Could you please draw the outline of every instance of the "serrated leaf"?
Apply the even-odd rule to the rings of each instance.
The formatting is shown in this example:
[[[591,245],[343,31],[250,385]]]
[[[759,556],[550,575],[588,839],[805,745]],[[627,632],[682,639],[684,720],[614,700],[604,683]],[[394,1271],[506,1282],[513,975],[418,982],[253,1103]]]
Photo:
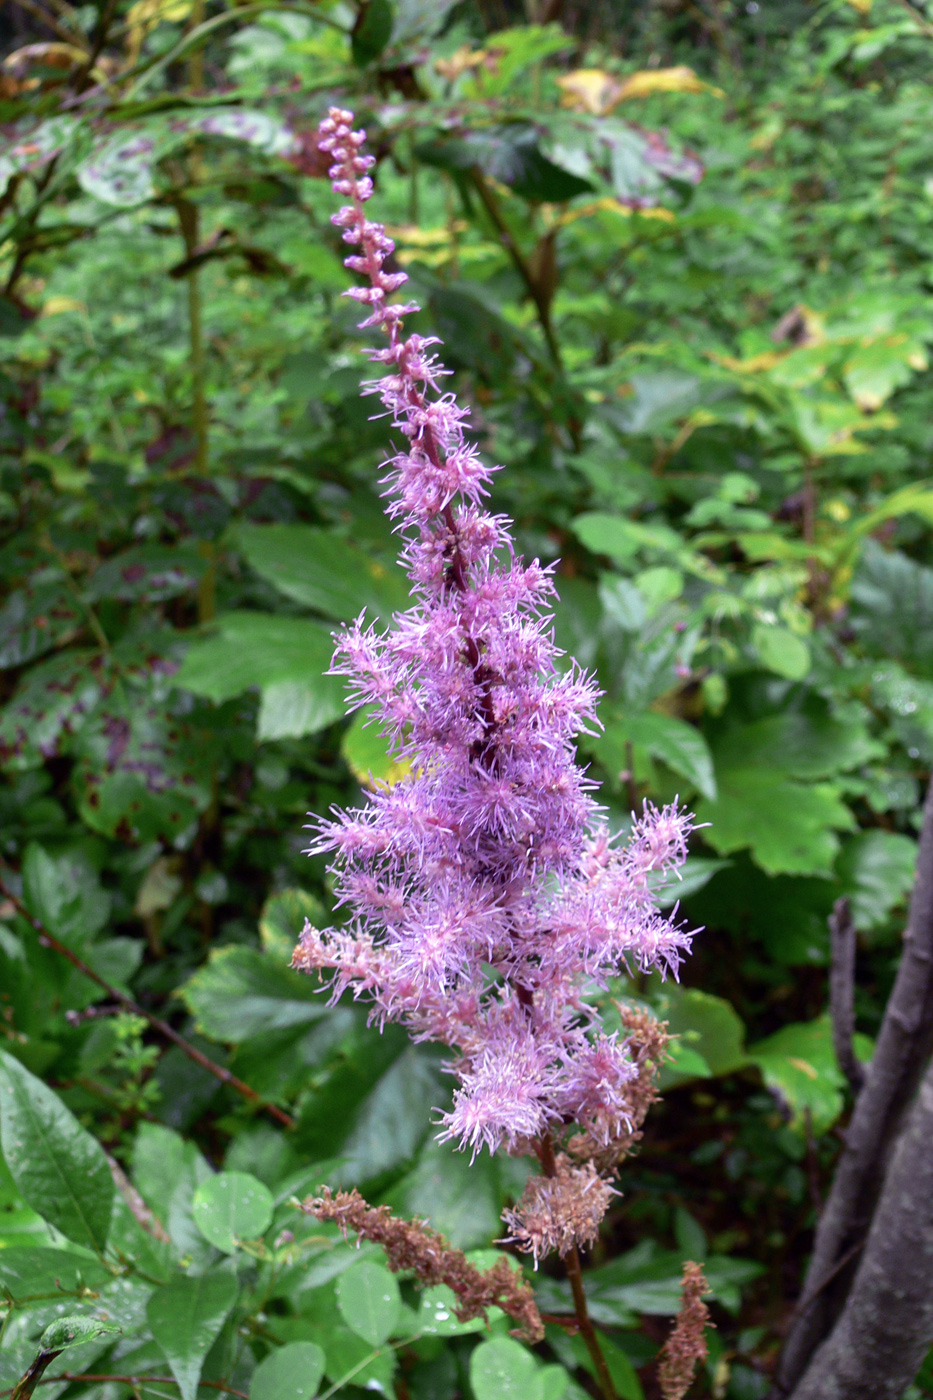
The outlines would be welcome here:
[[[858,833],[845,844],[835,867],[842,891],[848,896],[855,925],[859,930],[870,931],[884,926],[891,910],[907,898],[913,886],[917,857],[917,844],[915,840],[899,833],[877,829]]]
[[[259,1363],[250,1379],[249,1400],[310,1400],[317,1394],[325,1365],[325,1354],[318,1345],[307,1341],[296,1341],[276,1348]]]
[[[207,1241],[226,1254],[235,1254],[239,1241],[257,1239],[265,1232],[272,1220],[274,1200],[267,1186],[249,1173],[225,1170],[213,1176],[199,1186],[195,1192],[192,1207],[195,1224]]]
[[[0,670],[20,666],[54,648],[72,636],[85,620],[81,609],[63,579],[39,577],[9,595],[0,612]]]
[[[343,686],[339,679],[328,674],[335,645],[328,629],[310,620],[244,612],[227,614],[218,620],[218,634],[195,641],[188,649],[175,683],[218,703],[258,686],[262,696],[259,724],[259,738],[301,737],[330,725],[344,714]]]
[[[29,668],[0,714],[0,761],[6,769],[19,770],[37,767],[45,760],[57,754],[68,735],[76,732],[108,686],[107,667],[101,654],[89,650],[69,649]]]
[[[102,1255],[105,1247],[110,1224],[114,1186],[108,1162],[98,1142],[86,1132],[58,1097],[12,1056],[0,1050],[0,1138],[4,1159],[23,1199],[67,1238]]]
[[[769,874],[830,875],[840,845],[836,831],[854,830],[855,820],[838,787],[827,783],[802,783],[765,769],[746,768],[726,771],[718,769],[719,792],[716,801],[702,800],[697,806],[697,821],[710,823],[704,840],[724,856],[750,846],[754,860]]]
[[[182,1400],[195,1400],[204,1359],[217,1337],[237,1298],[238,1286],[235,1277],[229,1273],[216,1270],[209,1274],[196,1276],[181,1276],[154,1291],[147,1305],[146,1315],[153,1337],[165,1357],[178,1384]]]
[[[240,944],[212,950],[208,960],[179,991],[202,1033],[216,1040],[237,1043],[257,1035],[289,1027],[309,1024],[328,1014],[327,1001],[317,993],[317,983],[309,977],[293,971],[255,949]]]
[[[337,1302],[342,1317],[353,1332],[374,1347],[379,1347],[393,1332],[401,1312],[401,1296],[396,1278],[386,1267],[365,1259],[341,1275],[337,1285]]]
[[[794,1127],[803,1128],[809,1118],[811,1130],[818,1135],[827,1132],[842,1111],[845,1080],[837,1063],[833,1047],[831,1022],[826,1014],[813,1021],[789,1025],[749,1048],[748,1057],[760,1070],[766,1083],[787,1107]]]

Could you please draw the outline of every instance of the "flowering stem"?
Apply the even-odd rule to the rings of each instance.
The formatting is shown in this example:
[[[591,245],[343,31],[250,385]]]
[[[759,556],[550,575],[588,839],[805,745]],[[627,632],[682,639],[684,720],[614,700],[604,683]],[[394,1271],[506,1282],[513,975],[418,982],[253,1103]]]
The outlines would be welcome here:
[[[594,1367],[604,1400],[617,1400],[617,1393],[596,1332],[589,1314],[578,1248],[574,1244],[562,1258],[571,1287],[578,1327]],[[543,1174],[552,1178],[556,1173],[556,1163],[553,1145],[550,1134],[545,1134],[538,1140],[537,1151]]]

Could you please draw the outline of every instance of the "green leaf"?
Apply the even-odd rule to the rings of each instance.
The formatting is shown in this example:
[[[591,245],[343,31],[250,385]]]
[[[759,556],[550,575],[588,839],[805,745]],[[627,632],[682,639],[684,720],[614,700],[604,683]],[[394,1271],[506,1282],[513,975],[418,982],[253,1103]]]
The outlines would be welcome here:
[[[543,1400],[543,1384],[535,1359],[527,1349],[509,1337],[500,1337],[479,1343],[470,1356],[470,1382],[476,1400]]]
[[[42,574],[11,594],[0,611],[0,670],[21,666],[33,658],[53,649],[73,635],[83,622],[83,613],[63,579],[51,579]]]
[[[60,1289],[75,1292],[82,1287],[96,1289],[107,1283],[113,1275],[94,1259],[83,1257],[73,1252],[34,1245],[26,1247],[0,1247],[0,1289],[7,1290],[16,1299],[43,1293],[53,1293]]]
[[[913,886],[917,856],[917,842],[911,838],[898,833],[877,829],[858,833],[845,843],[836,864],[836,871],[843,892],[848,895],[856,928],[868,932],[884,926],[891,911],[907,898]]]
[[[699,1055],[712,1076],[726,1075],[744,1066],[748,1062],[744,1046],[745,1028],[735,1009],[724,999],[697,989],[684,989],[672,982],[663,986],[654,999],[655,1008],[660,1018],[667,1022],[671,1034],[677,1036],[685,1049]],[[689,1061],[679,1065],[662,1067],[659,1082],[663,1088],[689,1077]]]
[[[392,34],[394,17],[392,5],[389,0],[361,0],[357,19],[352,32],[352,52],[354,61],[358,66],[363,67],[378,58],[388,44]]]
[[[385,784],[391,785],[410,772],[410,765],[407,761],[395,759],[388,751],[387,741],[380,733],[378,724],[371,721],[366,712],[362,711],[354,717],[341,742],[341,751],[355,777],[362,785]]]
[[[776,674],[795,681],[802,680],[810,670],[811,660],[809,647],[803,639],[785,628],[769,625],[759,624],[753,628],[752,643],[764,667]]]
[[[397,1281],[387,1268],[370,1261],[364,1260],[342,1274],[337,1283],[337,1302],[343,1319],[353,1332],[374,1347],[379,1347],[393,1332],[400,1316],[401,1298]]]
[[[101,654],[88,650],[69,649],[31,667],[21,679],[13,695],[0,714],[0,762],[5,768],[19,771],[40,766],[51,755],[58,753],[68,735],[77,732],[87,714],[99,701],[106,687],[106,670]]]
[[[156,652],[147,666],[138,673],[125,670],[85,721],[70,747],[76,758],[72,779],[82,820],[96,832],[133,841],[154,840],[174,841],[190,828],[212,799],[218,740],[205,726],[202,713],[191,709],[190,699],[171,694],[174,662]]]
[[[831,1023],[827,1014],[811,1022],[791,1024],[749,1048],[748,1060],[759,1068],[767,1085],[788,1108],[793,1126],[803,1128],[809,1115],[812,1132],[818,1134],[827,1132],[842,1111],[844,1078],[838,1066],[833,1048]]]
[[[613,1383],[620,1400],[644,1400],[644,1393],[634,1367],[625,1352],[604,1333],[600,1331],[598,1337]],[[572,1343],[573,1351],[578,1361],[591,1375],[595,1374],[593,1363],[581,1337],[575,1336]]]
[[[154,1339],[165,1357],[179,1386],[182,1400],[196,1400],[198,1383],[205,1357],[216,1339],[237,1298],[238,1288],[235,1276],[218,1269],[209,1274],[194,1277],[181,1276],[153,1292],[146,1308],[146,1316]]]
[[[338,678],[324,674],[330,668],[334,647],[330,632],[321,624],[309,620],[257,613],[233,612],[218,619],[217,634],[191,643],[176,679],[176,683],[219,704],[255,686],[263,692],[259,726],[260,738],[300,737],[326,727],[344,714],[343,686]]]
[[[55,851],[47,849],[36,842],[30,842],[23,857],[23,891],[25,901],[31,913],[56,937],[71,945],[78,945],[93,938],[105,925],[110,915],[111,900],[100,884],[98,873],[85,846],[74,845]]]
[[[268,955],[242,944],[212,950],[206,963],[179,991],[202,1033],[216,1040],[236,1043],[275,1030],[312,1023],[327,1014],[328,1008],[313,979],[283,966]]]
[[[748,768],[723,771],[718,767],[719,789],[716,801],[701,801],[697,806],[697,820],[711,824],[704,840],[716,850],[725,855],[750,846],[754,860],[769,874],[829,875],[840,846],[836,831],[853,830],[856,821],[837,786],[828,783],[812,784],[797,782],[767,769]]]
[[[485,175],[509,187],[530,202],[562,202],[593,189],[592,183],[558,165],[542,152],[536,127],[519,121],[466,132],[463,136],[441,138],[418,145],[415,154],[423,163],[454,172],[467,172],[475,168]]]
[[[39,1352],[59,1352],[95,1340],[104,1335],[121,1333],[122,1328],[111,1323],[87,1316],[69,1316],[53,1321],[43,1332],[39,1340]]]
[[[456,1296],[448,1286],[442,1284],[425,1289],[420,1297],[417,1328],[418,1332],[423,1335],[446,1337],[460,1335],[485,1330],[486,1325],[481,1317],[477,1317],[468,1322],[459,1322],[455,1310],[457,1302]]]
[[[767,770],[805,780],[828,778],[885,755],[884,749],[869,733],[862,717],[835,718],[819,701],[751,722],[730,727],[714,747],[718,765],[728,770]]]
[[[431,1139],[423,1146],[414,1169],[388,1192],[385,1199],[397,1213],[409,1218],[416,1216],[425,1218],[457,1248],[468,1249],[486,1243],[498,1233],[502,1186],[498,1161],[494,1156],[484,1155],[471,1162],[468,1155],[454,1150],[450,1144],[443,1144]]]
[[[217,1248],[228,1255],[236,1252],[239,1241],[259,1239],[271,1223],[274,1206],[272,1194],[264,1184],[248,1172],[224,1171],[203,1182],[195,1192],[192,1205],[194,1221],[202,1235]]]
[[[0,1142],[5,1160],[22,1198],[68,1239],[103,1254],[110,1224],[114,1186],[108,1162],[98,1142],[84,1130],[58,1097],[10,1055],[0,1050]]]
[[[332,531],[299,524],[242,524],[235,531],[234,541],[253,569],[263,578],[293,600],[339,621],[353,620],[365,608],[369,614],[388,619],[395,612],[406,608],[410,602],[407,582],[398,566],[388,568],[357,547],[336,536]]]
[[[910,669],[926,677],[933,675],[933,569],[926,568],[898,550],[886,550],[875,540],[867,539],[851,585],[851,606],[847,621],[869,654],[884,657],[895,657]]]
[[[605,730],[590,743],[591,749],[610,770],[616,772],[627,766],[627,744],[646,749],[651,755],[661,760],[674,772],[685,778],[707,798],[715,799],[717,789],[713,768],[713,759],[705,739],[698,729],[678,718],[649,711],[626,713],[612,711],[604,718]]]
[[[259,931],[264,953],[276,961],[288,963],[306,921],[319,928],[326,922],[327,916],[324,906],[316,896],[302,889],[286,889],[270,896],[263,907],[259,923]]]
[[[251,1377],[249,1393],[250,1400],[311,1400],[317,1393],[325,1366],[325,1356],[320,1347],[309,1341],[296,1341],[276,1348],[259,1363]]]
[[[207,561],[193,545],[167,546],[156,544],[145,544],[126,549],[109,558],[100,565],[91,578],[88,593],[93,600],[118,599],[131,602],[143,599],[149,602],[159,602],[193,591],[207,568]]]

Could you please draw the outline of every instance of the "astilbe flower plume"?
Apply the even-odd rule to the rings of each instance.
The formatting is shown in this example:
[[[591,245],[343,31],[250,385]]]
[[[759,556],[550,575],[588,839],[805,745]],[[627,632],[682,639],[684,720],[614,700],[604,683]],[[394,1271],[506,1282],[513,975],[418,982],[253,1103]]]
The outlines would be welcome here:
[[[394,245],[382,226],[366,218],[372,163],[350,113],[334,108],[320,126],[319,145],[331,158],[334,189],[349,201],[333,219],[355,251],[345,262],[367,282],[346,292],[368,309],[361,325],[381,333],[384,343],[367,352],[381,376],[365,387],[389,412],[399,445],[385,466],[385,491],[412,584],[413,605],[383,634],[361,618],[339,637],[334,669],[350,678],[353,704],[367,707],[409,772],[391,787],[376,787],[365,807],[318,821],[312,852],[330,852],[338,897],[353,916],[344,930],[305,929],[293,962],[301,969],[330,974],[334,998],[347,990],[370,1001],[375,1021],[401,1021],[416,1040],[436,1040],[454,1049],[451,1069],[460,1083],[440,1134],[467,1148],[525,1152],[574,1128],[580,1141],[612,1161],[611,1138],[632,1133],[631,1090],[647,1102],[641,1065],[626,1035],[606,1034],[585,994],[627,968],[675,970],[692,935],[657,911],[652,892],[657,872],[674,872],[685,856],[690,817],[675,806],[645,809],[623,847],[613,845],[575,750],[576,735],[595,723],[596,685],[574,664],[561,668],[547,609],[555,589],[551,569],[515,556],[508,521],[484,507],[492,472],[464,434],[469,412],[442,388],[445,371],[434,354],[435,339],[404,331],[404,320],[419,307],[389,300],[407,278],[385,268]],[[608,1199],[594,1182],[593,1201]]]

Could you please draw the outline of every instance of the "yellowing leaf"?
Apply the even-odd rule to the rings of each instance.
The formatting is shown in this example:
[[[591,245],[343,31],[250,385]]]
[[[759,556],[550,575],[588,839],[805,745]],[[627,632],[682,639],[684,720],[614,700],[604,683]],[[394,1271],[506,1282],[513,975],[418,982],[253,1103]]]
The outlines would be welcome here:
[[[772,368],[784,358],[788,352],[766,351],[743,360],[733,357],[721,355],[708,351],[708,358],[733,372],[755,374]]]
[[[75,311],[87,314],[87,309],[85,303],[72,297],[61,295],[56,295],[48,298],[41,308],[40,315],[46,317]]]
[[[563,211],[554,221],[554,227],[565,226],[582,218],[600,213],[610,213],[626,219],[634,217],[641,219],[652,219],[668,223],[676,223],[676,214],[669,209],[660,206],[640,209],[634,209],[621,203],[612,196],[604,196]]]
[[[562,105],[597,115],[606,115],[624,101],[664,92],[708,92],[724,98],[723,90],[702,81],[690,67],[679,65],[671,68],[639,71],[621,79],[601,69],[579,69],[557,80],[563,92]]]
[[[643,70],[629,76],[622,84],[616,101],[620,102],[661,92],[686,92],[695,93],[708,92],[719,97],[725,97],[724,91],[701,80],[692,69],[685,65],[679,65],[674,67],[654,70]]]
[[[594,115],[605,115],[619,99],[620,83],[616,77],[600,69],[579,69],[556,80],[563,93],[561,106],[582,110]]]

